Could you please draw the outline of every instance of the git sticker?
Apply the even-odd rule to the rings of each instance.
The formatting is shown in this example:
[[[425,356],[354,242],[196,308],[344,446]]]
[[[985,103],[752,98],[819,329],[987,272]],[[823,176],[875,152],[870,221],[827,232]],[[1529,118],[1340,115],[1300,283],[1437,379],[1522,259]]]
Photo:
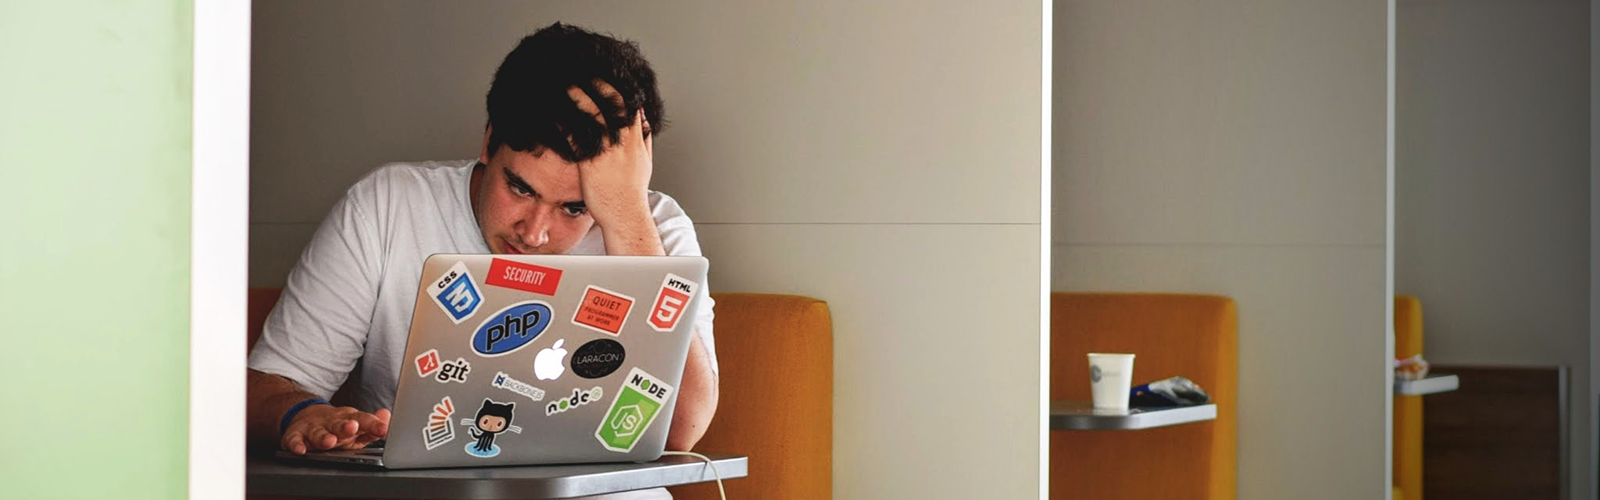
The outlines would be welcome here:
[[[459,324],[468,319],[474,314],[482,301],[482,297],[465,264],[458,261],[446,272],[428,285],[428,294],[433,300],[451,319],[454,323]]]
[[[617,452],[630,452],[658,414],[661,408],[672,394],[673,388],[638,368],[633,368],[625,379],[604,419],[594,435],[606,449]]]
[[[496,376],[492,379],[491,384],[494,387],[507,390],[527,397],[535,401],[541,401],[545,395],[544,391],[524,382],[512,378],[503,372],[497,372]]]
[[[423,377],[427,377],[439,370],[441,366],[440,355],[436,349],[431,349],[415,358],[415,365],[419,375]]]
[[[439,403],[435,405],[429,415],[427,423],[423,429],[423,433],[426,449],[431,450],[452,441],[456,437],[454,427],[450,419],[454,413],[453,402],[449,396],[445,396]]]
[[[698,284],[676,275],[668,273],[665,278],[649,315],[649,322],[653,329],[662,332],[670,332],[674,330],[685,309],[699,287]]]
[[[563,271],[556,269],[503,259],[493,258],[484,283],[490,285],[550,296],[554,295],[559,285]]]
[[[471,371],[471,365],[463,358],[458,358],[454,361],[444,362],[439,368],[435,377],[438,382],[443,383],[455,382],[462,383],[466,381],[468,373]]]
[[[575,324],[614,336],[618,335],[634,302],[634,298],[590,284],[571,321]]]

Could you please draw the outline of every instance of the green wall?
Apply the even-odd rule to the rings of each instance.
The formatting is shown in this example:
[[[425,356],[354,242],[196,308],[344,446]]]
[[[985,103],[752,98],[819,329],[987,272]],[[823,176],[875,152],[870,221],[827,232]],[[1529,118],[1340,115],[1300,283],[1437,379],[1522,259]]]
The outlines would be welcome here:
[[[0,498],[74,498],[173,499],[187,495],[188,347],[191,135],[192,7],[189,0],[0,2],[0,192],[0,375]]]

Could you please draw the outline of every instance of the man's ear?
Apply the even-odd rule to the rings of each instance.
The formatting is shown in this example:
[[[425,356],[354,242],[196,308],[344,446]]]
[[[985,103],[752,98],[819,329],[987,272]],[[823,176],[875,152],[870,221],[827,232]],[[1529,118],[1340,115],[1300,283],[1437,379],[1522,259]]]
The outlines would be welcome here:
[[[489,144],[492,131],[492,125],[487,125],[483,137],[480,153],[479,162],[485,165],[487,165],[489,161]]]

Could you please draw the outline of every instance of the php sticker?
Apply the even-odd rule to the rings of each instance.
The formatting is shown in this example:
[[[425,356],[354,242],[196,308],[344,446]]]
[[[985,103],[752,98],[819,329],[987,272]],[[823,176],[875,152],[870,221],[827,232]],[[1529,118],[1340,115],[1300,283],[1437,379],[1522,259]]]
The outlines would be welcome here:
[[[674,330],[688,304],[692,299],[700,285],[682,277],[669,273],[665,277],[661,288],[655,300],[649,316],[649,322],[653,329],[663,332],[669,332]]]
[[[441,383],[455,382],[459,383],[463,383],[467,380],[467,376],[471,369],[471,365],[463,358],[457,358],[456,360],[443,363],[439,368],[436,376],[436,380]]]
[[[603,392],[601,387],[596,386],[586,391],[581,391],[575,388],[570,396],[551,402],[546,405],[546,416],[564,412],[574,408],[596,402],[603,398]]]
[[[546,267],[522,263],[504,259],[494,258],[491,262],[490,269],[484,283],[490,285],[550,296],[554,295],[559,285],[563,271]]]
[[[590,284],[571,321],[575,324],[614,336],[618,335],[634,302],[634,298]]]
[[[454,323],[459,324],[468,319],[474,314],[482,301],[482,297],[465,264],[458,261],[446,272],[428,285],[428,294],[434,301],[451,319]]]
[[[474,419],[463,419],[461,425],[469,426],[468,433],[475,439],[466,445],[465,450],[469,455],[481,458],[490,458],[500,455],[501,448],[493,443],[498,434],[508,431],[521,434],[521,427],[513,425],[515,403],[499,403],[486,398]]]
[[[445,396],[439,403],[435,405],[429,415],[427,423],[423,429],[423,433],[426,449],[431,450],[451,441],[456,438],[454,428],[451,424],[451,418],[454,413],[453,402],[449,396]]]
[[[535,401],[542,401],[546,392],[524,382],[512,378],[503,372],[497,372],[496,376],[492,379],[491,384],[494,387],[507,390],[527,397]]]
[[[548,328],[552,319],[551,307],[543,301],[533,300],[510,305],[486,319],[478,328],[470,340],[470,345],[475,352],[486,357],[495,357],[505,355],[524,347]]]
[[[436,349],[430,349],[414,359],[419,376],[427,377],[439,370],[441,366],[440,355]]]
[[[625,351],[621,343],[610,339],[601,338],[593,340],[582,345],[574,352],[571,362],[573,372],[583,378],[594,379],[600,378],[615,372],[623,363],[625,359]]]
[[[625,379],[606,416],[594,434],[604,447],[615,452],[630,452],[639,439],[649,427],[672,393],[673,388],[638,368],[633,368]]]

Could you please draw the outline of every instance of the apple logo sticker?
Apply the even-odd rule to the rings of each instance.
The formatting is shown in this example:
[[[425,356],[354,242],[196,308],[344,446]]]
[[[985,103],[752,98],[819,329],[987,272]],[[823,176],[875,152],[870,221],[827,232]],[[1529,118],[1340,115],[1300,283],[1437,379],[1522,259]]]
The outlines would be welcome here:
[[[536,377],[540,380],[557,380],[566,370],[563,362],[568,352],[567,350],[563,349],[564,339],[558,339],[552,347],[541,350],[535,358],[534,369]]]

